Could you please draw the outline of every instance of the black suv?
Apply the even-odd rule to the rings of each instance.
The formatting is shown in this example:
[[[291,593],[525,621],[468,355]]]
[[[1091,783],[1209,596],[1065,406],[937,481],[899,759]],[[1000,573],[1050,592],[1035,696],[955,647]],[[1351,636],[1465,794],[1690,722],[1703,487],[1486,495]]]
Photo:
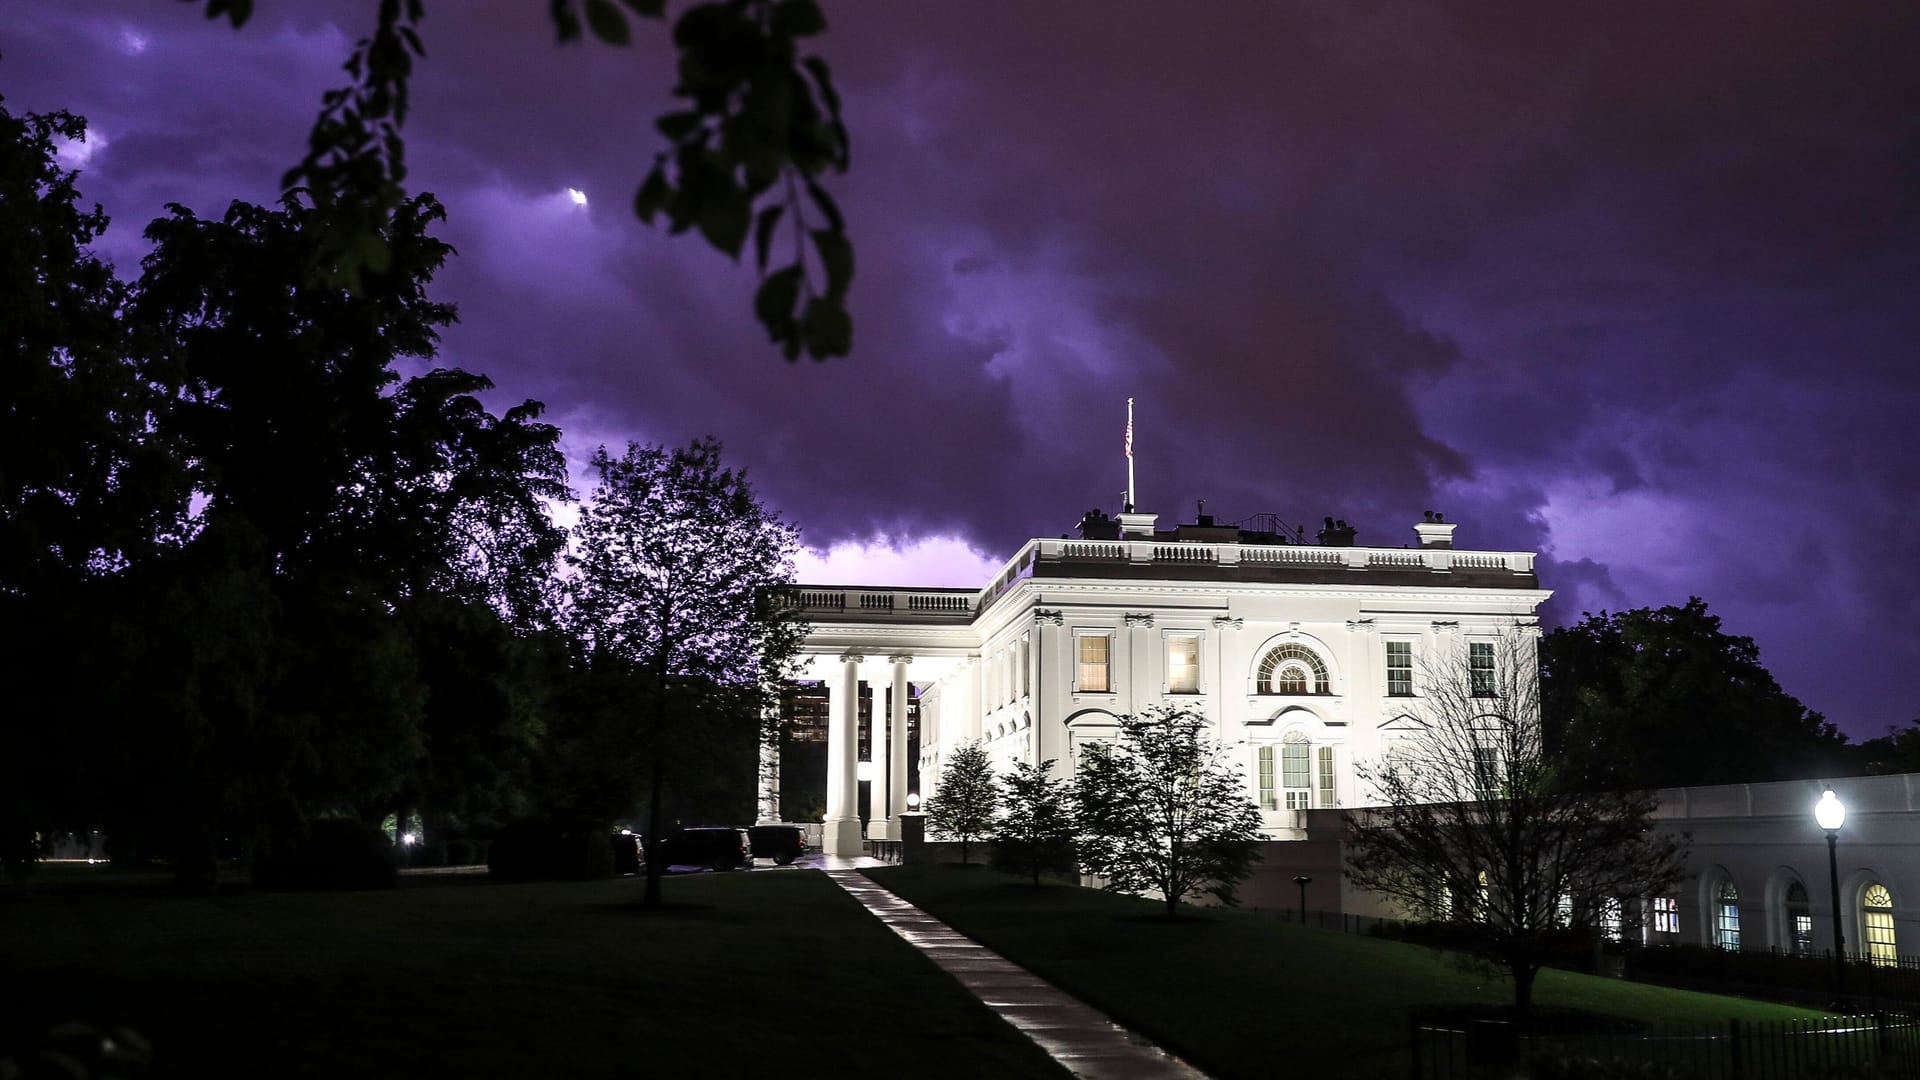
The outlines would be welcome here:
[[[752,856],[772,859],[777,865],[788,865],[807,849],[804,827],[797,825],[770,824],[752,826],[747,830],[750,838]]]
[[[754,861],[747,830],[728,827],[694,827],[681,829],[671,833],[662,840],[664,863],[669,866],[680,865],[704,866],[716,870],[749,869]]]

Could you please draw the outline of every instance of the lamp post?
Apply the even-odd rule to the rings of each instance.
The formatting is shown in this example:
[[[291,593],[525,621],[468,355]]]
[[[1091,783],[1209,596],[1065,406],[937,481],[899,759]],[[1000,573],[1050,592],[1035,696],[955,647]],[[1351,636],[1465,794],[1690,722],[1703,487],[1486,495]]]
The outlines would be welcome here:
[[[1293,878],[1294,883],[1298,886],[1300,899],[1299,914],[1300,924],[1305,925],[1307,921],[1306,912],[1306,886],[1312,882],[1313,878],[1307,875],[1298,875]]]
[[[1831,788],[1824,791],[1814,810],[1816,821],[1825,832],[1829,853],[1830,876],[1834,942],[1834,965],[1835,1009],[1845,1009],[1847,1005],[1844,983],[1845,973],[1844,942],[1837,861],[1837,836],[1845,818],[1845,808]]]
[[[865,790],[871,794],[871,784],[876,774],[876,764],[870,760],[857,760],[856,765],[856,783],[869,785]],[[868,818],[877,817],[869,799]]]

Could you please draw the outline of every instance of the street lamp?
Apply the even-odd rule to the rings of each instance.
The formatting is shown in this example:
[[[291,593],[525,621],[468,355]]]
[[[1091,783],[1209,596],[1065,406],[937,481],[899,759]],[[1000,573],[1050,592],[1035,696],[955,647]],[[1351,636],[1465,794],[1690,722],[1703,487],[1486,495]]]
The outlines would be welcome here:
[[[857,760],[856,765],[856,784],[870,784],[875,778],[877,770],[876,764],[870,760]],[[875,808],[871,806],[871,787],[865,789],[869,796],[868,813],[868,818],[884,815],[875,813]]]
[[[915,811],[919,808],[921,801],[920,793],[915,792],[911,792],[906,796],[907,807],[909,811]]]
[[[1293,878],[1294,883],[1298,886],[1300,899],[1299,914],[1300,924],[1305,925],[1307,921],[1306,910],[1306,886],[1312,882],[1313,878],[1307,875],[1298,875]]]
[[[1845,808],[1831,788],[1825,789],[1813,812],[1818,824],[1825,832],[1829,853],[1832,911],[1833,918],[1835,1007],[1840,1010],[1847,1007],[1844,985],[1845,970],[1844,945],[1837,860],[1837,835],[1845,820]]]

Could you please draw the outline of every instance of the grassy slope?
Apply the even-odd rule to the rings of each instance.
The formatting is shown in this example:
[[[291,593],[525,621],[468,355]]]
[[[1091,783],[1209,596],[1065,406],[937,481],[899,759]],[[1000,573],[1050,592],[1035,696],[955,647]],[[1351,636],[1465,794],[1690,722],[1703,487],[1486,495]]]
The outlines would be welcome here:
[[[640,882],[630,879],[572,884],[496,885],[482,877],[411,879],[399,892],[175,897],[137,883],[105,884],[99,870],[84,887],[43,880],[22,899],[0,899],[0,1048],[65,1018],[131,1024],[155,1039],[162,1075],[579,1077],[618,1076],[874,1075],[1039,1077],[1064,1075],[1039,1051],[920,957],[822,875],[801,871],[683,877],[667,882],[667,911],[639,911]]]
[[[1034,888],[990,871],[933,865],[870,870],[875,881],[1221,1077],[1268,1077],[1284,1066],[1317,1076],[1368,1078],[1404,1075],[1408,1007],[1445,1003],[1508,1003],[1512,984],[1467,967],[1449,953],[1347,934],[1303,928],[1267,914],[1195,909],[1191,918],[1171,923],[1156,915],[1162,904],[1061,885]],[[1536,985],[1536,1003],[1652,1021],[1699,1022],[1744,1019],[1810,1018],[1819,1014],[1789,1007],[1546,970]]]

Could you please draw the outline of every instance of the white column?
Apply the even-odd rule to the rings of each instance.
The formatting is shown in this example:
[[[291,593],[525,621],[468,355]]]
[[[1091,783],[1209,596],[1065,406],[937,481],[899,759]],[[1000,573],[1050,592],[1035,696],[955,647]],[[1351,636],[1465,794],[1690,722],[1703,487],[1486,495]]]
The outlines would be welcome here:
[[[881,700],[881,693],[876,679],[874,688],[869,734],[869,774],[872,778],[870,782],[869,817],[867,823],[867,835],[869,839],[884,840],[895,838],[889,808],[889,765],[888,712]],[[893,684],[893,693],[898,693],[897,677]]]
[[[908,747],[908,717],[912,694],[908,672],[913,656],[901,654],[889,657],[893,666],[891,732],[889,743],[890,752],[883,765],[876,753],[876,763],[887,773],[887,790],[886,815],[896,837],[899,816],[906,811]]]
[[[861,654],[849,652],[839,658],[843,666],[841,677],[829,686],[830,705],[828,751],[827,808],[823,831],[823,849],[826,854],[856,856],[862,852],[861,826],[857,814],[857,733]]]

